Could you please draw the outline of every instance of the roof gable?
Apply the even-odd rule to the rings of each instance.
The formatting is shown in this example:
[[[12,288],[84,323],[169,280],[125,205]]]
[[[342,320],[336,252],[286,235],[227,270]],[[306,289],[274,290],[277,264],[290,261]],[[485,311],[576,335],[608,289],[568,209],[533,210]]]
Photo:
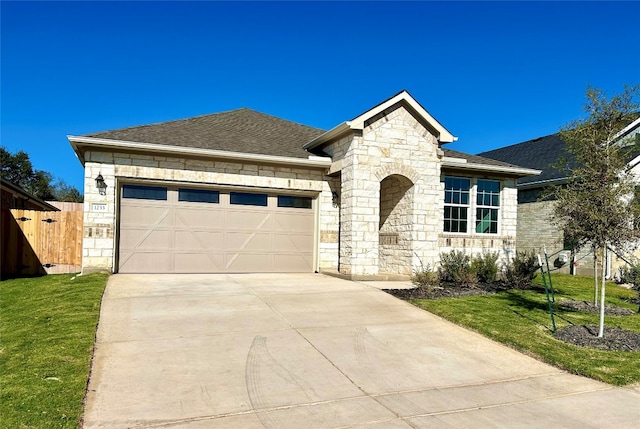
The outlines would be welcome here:
[[[397,104],[401,104],[407,108],[423,125],[432,131],[440,143],[448,143],[458,140],[434,118],[405,90],[403,90],[394,96],[359,115],[351,120],[342,123],[332,129],[308,142],[303,148],[310,150],[335,138],[341,136],[347,132],[355,130],[363,130],[367,121],[389,108]]]

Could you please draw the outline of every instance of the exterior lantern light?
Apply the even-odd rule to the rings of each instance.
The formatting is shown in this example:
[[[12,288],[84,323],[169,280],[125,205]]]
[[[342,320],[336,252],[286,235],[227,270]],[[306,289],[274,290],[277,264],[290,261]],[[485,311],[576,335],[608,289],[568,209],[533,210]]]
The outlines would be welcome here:
[[[104,180],[104,179],[100,172],[99,175],[95,178],[96,184],[96,186],[98,190],[100,195],[106,195],[106,191],[107,185]]]

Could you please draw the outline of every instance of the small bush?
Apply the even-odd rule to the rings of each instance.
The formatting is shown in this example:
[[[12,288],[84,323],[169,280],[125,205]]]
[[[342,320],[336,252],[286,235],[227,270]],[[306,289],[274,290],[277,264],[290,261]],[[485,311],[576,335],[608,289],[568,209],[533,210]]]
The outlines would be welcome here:
[[[440,278],[438,272],[434,270],[428,265],[423,265],[418,269],[414,270],[411,276],[411,281],[415,286],[429,290],[432,290],[440,284]]]
[[[616,279],[616,283],[623,284],[631,284],[634,290],[640,289],[640,265],[632,265],[630,266],[624,266],[620,267],[618,275]]]
[[[515,289],[528,289],[531,285],[531,281],[536,277],[538,268],[540,268],[536,254],[532,251],[517,251],[515,257],[507,267],[506,274],[506,279],[509,286]]]
[[[500,253],[487,251],[477,255],[473,259],[471,263],[471,268],[473,272],[475,272],[479,281],[485,283],[491,283],[496,280],[498,269],[497,261]]]
[[[471,256],[466,254],[463,251],[453,250],[448,253],[440,253],[440,266],[439,270],[440,279],[444,282],[457,283],[466,286],[473,286],[477,284],[478,280],[476,273],[473,269],[471,263],[472,259]]]

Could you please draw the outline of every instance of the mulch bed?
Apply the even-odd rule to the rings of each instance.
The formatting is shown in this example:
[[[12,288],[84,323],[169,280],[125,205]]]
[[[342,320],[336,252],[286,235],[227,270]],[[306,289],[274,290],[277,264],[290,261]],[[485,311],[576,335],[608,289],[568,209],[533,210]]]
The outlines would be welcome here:
[[[384,289],[384,291],[398,298],[406,300],[413,299],[433,299],[453,297],[459,297],[490,294],[509,289],[501,282],[496,282],[489,284],[481,284],[473,287],[454,284],[448,284],[440,287],[430,288],[419,287],[407,289]]]
[[[588,301],[565,300],[561,300],[556,302],[561,309],[599,314],[600,310],[600,306]],[[609,316],[626,316],[636,314],[636,311],[629,308],[611,305],[605,305],[605,314]]]
[[[617,327],[605,327],[602,339],[597,336],[599,328],[595,325],[572,325],[561,329],[556,332],[555,337],[565,342],[582,347],[590,347],[603,350],[616,351],[640,351],[640,334]]]

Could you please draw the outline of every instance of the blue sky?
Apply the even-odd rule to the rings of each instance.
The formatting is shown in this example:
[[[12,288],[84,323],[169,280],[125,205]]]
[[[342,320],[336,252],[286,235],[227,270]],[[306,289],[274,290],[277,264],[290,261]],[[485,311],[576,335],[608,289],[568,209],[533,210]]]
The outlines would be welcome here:
[[[639,28],[640,2],[186,2],[0,2],[1,27],[0,141],[9,151],[26,150],[36,168],[46,170],[82,190],[83,170],[65,137],[246,107],[307,125],[329,129],[405,89],[460,140],[447,147],[473,154],[557,132],[559,127],[581,116],[588,83],[611,94],[622,90],[624,84],[640,83]]]

